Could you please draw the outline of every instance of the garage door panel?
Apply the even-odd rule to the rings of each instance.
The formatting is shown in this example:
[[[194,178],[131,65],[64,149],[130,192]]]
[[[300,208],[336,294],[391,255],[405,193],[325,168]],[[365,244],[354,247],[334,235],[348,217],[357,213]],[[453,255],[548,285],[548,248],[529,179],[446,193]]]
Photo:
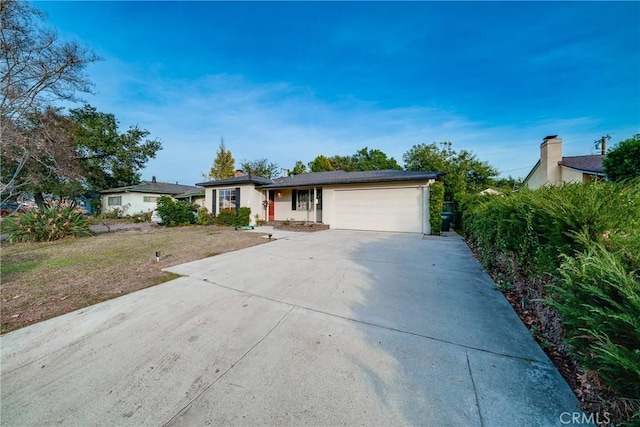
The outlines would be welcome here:
[[[344,190],[336,190],[334,195],[335,209],[335,228],[346,229],[407,232],[422,232],[422,190],[418,188],[400,188],[398,189]]]

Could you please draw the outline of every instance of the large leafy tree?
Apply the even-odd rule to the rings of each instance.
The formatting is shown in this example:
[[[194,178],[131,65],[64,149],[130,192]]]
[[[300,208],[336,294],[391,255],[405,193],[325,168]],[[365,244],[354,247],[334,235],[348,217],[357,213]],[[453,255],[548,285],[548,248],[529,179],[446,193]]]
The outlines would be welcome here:
[[[330,159],[323,155],[319,155],[308,164],[311,172],[324,172],[331,171],[335,170]]]
[[[369,149],[366,147],[357,152],[352,158],[356,171],[390,170],[389,169],[401,170],[402,168],[394,158],[388,158],[385,153],[377,149]]]
[[[479,160],[474,154],[466,150],[455,151],[450,142],[437,143],[415,145],[403,155],[406,170],[421,171],[446,172],[445,182],[445,199],[459,202],[465,194],[481,191],[492,183],[492,178],[497,177],[498,171],[487,163]]]
[[[14,179],[15,185],[34,195],[36,202],[41,206],[46,204],[43,194],[49,194],[62,198],[72,198],[90,192],[96,192],[107,188],[137,184],[140,180],[139,172],[161,147],[161,141],[145,139],[150,133],[134,125],[124,133],[118,131],[118,123],[113,114],[102,113],[86,104],[83,108],[71,110],[68,115],[64,115],[58,110],[49,109],[34,119],[25,142],[20,146],[15,144],[3,149],[3,175],[12,173],[11,165],[15,166],[25,144],[38,144],[37,150],[42,155],[28,157],[23,166],[23,173]],[[9,168],[8,173],[5,169],[5,163]]]
[[[54,30],[44,26],[44,15],[27,2],[14,0],[0,0],[0,126],[2,177],[0,188],[2,201],[25,191],[27,186],[49,178],[54,175],[68,177],[77,173],[77,165],[71,165],[66,161],[67,153],[72,152],[66,121],[60,118],[53,104],[58,101],[78,101],[77,93],[90,92],[91,84],[84,73],[85,67],[99,59],[94,53],[74,42],[61,41]],[[29,173],[35,175],[21,177]]]
[[[278,164],[269,161],[265,158],[250,161],[245,160],[241,162],[241,167],[244,172],[250,175],[257,176],[270,179],[278,176],[280,169]]]
[[[219,180],[233,177],[235,174],[235,160],[230,150],[226,148],[223,137],[221,141],[215,158],[208,174],[203,174],[203,178],[208,179]]]
[[[289,171],[289,175],[297,175],[307,173],[307,166],[302,161],[298,160],[295,165],[293,169]]]
[[[359,171],[385,170],[392,169],[401,170],[402,168],[394,158],[388,158],[385,153],[377,149],[370,149],[366,147],[349,156],[336,155],[329,157],[323,155],[319,155],[308,164],[312,172],[321,172],[339,170],[350,172]]]
[[[608,153],[603,160],[603,168],[608,180],[616,182],[640,177],[640,134],[633,135],[633,137],[620,142],[612,149]]]
[[[74,133],[72,141],[78,161],[81,167],[86,187],[90,191],[98,191],[108,188],[119,187],[140,183],[140,171],[146,164],[162,148],[161,143],[158,139],[147,139],[150,132],[135,125],[130,127],[126,132],[121,133],[118,128],[119,123],[113,114],[99,112],[93,107],[87,104],[83,108],[71,110],[69,116],[74,125]]]
[[[335,155],[331,157],[330,156],[329,160],[334,171],[335,170],[341,170],[351,172],[356,170],[356,165],[354,160],[354,156],[345,156]]]

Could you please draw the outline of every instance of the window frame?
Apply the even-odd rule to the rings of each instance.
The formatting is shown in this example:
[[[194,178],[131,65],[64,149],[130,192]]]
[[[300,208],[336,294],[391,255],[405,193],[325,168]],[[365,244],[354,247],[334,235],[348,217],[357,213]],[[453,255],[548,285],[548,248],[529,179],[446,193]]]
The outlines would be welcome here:
[[[295,205],[293,210],[303,210],[309,211],[313,210],[313,203],[315,203],[314,196],[314,188],[309,188],[305,189],[299,189],[295,190]],[[318,203],[315,210],[322,210],[322,188],[316,188],[316,194],[318,199]],[[303,200],[304,196],[306,196],[306,200]],[[303,198],[300,197],[303,196]]]
[[[122,206],[122,196],[108,196],[107,199],[107,206]],[[117,200],[117,203],[114,202]]]
[[[226,209],[231,209],[234,213],[236,210],[236,189],[218,189],[217,192],[218,193],[217,198],[218,212],[221,212]]]

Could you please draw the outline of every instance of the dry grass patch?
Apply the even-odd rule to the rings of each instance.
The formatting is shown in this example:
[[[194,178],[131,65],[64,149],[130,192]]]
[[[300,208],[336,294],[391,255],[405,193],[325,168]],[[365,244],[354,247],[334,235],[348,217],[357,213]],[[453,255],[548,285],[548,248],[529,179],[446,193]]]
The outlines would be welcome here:
[[[147,227],[142,229],[103,234],[85,238],[40,243],[2,244],[0,269],[1,277],[0,293],[2,301],[1,312],[1,331],[4,333],[87,306],[173,279],[176,275],[160,271],[164,268],[267,242],[261,234],[220,228],[194,226],[175,228]],[[160,262],[156,262],[155,252],[160,251]]]

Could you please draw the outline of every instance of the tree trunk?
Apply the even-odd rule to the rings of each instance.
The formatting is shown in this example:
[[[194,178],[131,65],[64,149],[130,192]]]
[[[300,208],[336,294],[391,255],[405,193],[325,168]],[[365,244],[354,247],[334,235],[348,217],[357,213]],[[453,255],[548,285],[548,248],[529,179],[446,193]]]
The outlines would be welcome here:
[[[34,193],[34,198],[37,205],[40,210],[44,209],[48,207],[48,203],[46,202],[42,193],[43,192],[38,191]]]

